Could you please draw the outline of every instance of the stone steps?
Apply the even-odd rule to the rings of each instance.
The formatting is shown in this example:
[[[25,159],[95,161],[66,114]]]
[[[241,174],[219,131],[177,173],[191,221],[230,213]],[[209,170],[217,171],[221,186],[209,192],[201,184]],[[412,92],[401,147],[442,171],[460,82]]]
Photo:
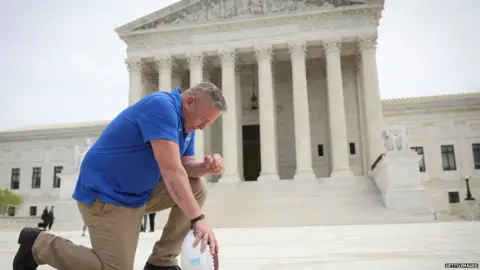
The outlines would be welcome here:
[[[289,180],[254,182],[230,183],[209,183],[209,195],[205,208],[205,213],[216,227],[224,228],[243,227],[311,226],[330,225],[365,224],[418,222],[434,222],[434,215],[413,215],[390,210],[385,208],[379,192],[371,179],[364,177],[354,177],[350,179],[334,179],[330,178],[305,180]],[[157,217],[158,224],[164,224],[169,213],[160,213]]]
[[[435,222],[434,215],[414,215],[391,210],[385,208],[379,192],[371,179],[364,177],[354,177],[349,179],[335,179],[329,178],[305,180],[288,180],[230,183],[226,182],[208,183],[208,198],[204,209],[212,224],[219,228],[276,227],[336,225],[365,224],[401,223],[424,222]],[[67,220],[58,219],[55,225],[56,230],[80,230],[83,225],[78,214]],[[156,226],[161,229],[168,218],[169,210],[157,214],[156,221]],[[65,211],[78,211],[76,205],[70,205],[66,204]],[[56,206],[57,212],[61,210]]]

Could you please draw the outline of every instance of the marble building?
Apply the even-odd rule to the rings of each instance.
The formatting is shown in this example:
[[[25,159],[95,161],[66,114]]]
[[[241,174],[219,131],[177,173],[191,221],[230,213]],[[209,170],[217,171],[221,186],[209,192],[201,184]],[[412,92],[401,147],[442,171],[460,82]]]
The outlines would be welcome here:
[[[424,185],[434,185],[441,208],[445,205],[445,191],[462,189],[461,179],[465,176],[472,178],[472,186],[477,192],[480,175],[480,93],[386,100],[380,100],[376,62],[377,29],[383,5],[381,0],[359,1],[336,0],[324,1],[287,1],[265,0],[241,1],[227,0],[205,1],[184,0],[117,28],[117,33],[127,45],[126,65],[129,76],[129,103],[134,103],[142,97],[156,91],[168,91],[176,87],[184,89],[203,80],[211,81],[222,87],[230,110],[214,124],[196,135],[196,151],[199,159],[206,153],[221,153],[226,161],[226,172],[211,182],[251,182],[300,181],[312,179],[331,179],[341,181],[358,177],[369,178],[371,164],[385,151],[381,135],[382,127],[394,124],[401,124],[407,127],[410,146],[423,156],[419,165]],[[109,122],[101,122],[35,127],[0,132],[0,188],[9,188],[25,197],[25,201],[16,216],[38,216],[45,205],[54,205],[59,198],[61,182],[58,177],[65,168],[71,168],[75,162],[74,148],[85,145],[87,138],[94,140]]]
[[[222,151],[228,163],[223,178],[237,182],[242,176],[249,179],[311,178],[315,175],[323,177],[347,177],[364,174],[364,164],[370,164],[382,153],[382,143],[378,138],[383,123],[377,75],[376,52],[377,27],[383,5],[382,1],[225,1],[182,1],[115,29],[127,46],[127,63],[130,79],[129,99],[131,104],[153,91],[168,91],[174,87],[186,87],[204,80],[213,81],[223,88],[230,110],[222,118],[221,124],[196,135],[197,156],[202,157],[206,151]],[[258,96],[258,110],[251,111],[250,99]],[[213,141],[222,143],[211,145],[205,144],[205,137],[214,137]],[[242,148],[244,134],[252,139]],[[288,147],[278,147],[282,141],[289,141]],[[364,156],[348,154],[348,152],[365,152]],[[319,155],[312,159],[312,148]]]

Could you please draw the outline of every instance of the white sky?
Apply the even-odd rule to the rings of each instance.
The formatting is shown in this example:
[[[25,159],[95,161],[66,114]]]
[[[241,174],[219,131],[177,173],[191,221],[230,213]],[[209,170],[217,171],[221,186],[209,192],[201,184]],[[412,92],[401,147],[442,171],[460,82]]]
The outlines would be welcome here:
[[[124,63],[125,45],[114,32],[114,28],[175,2],[174,0],[83,0],[79,1],[49,0],[36,1],[17,0],[13,1],[0,1],[0,130],[25,126],[103,120],[111,119],[121,110],[127,106],[128,94],[128,74]],[[480,0],[387,0],[379,31],[379,41],[377,57],[381,95],[383,99],[387,98],[444,94],[480,91],[480,77],[477,70],[480,62]]]

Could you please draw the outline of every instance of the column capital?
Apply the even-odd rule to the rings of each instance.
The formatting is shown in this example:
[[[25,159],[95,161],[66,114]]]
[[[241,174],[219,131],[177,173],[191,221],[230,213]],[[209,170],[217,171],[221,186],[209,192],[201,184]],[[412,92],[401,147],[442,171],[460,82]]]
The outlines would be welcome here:
[[[145,68],[147,69],[142,69],[142,72],[143,76],[147,77],[145,78],[150,78],[154,76],[156,73],[155,71],[149,68]]]
[[[323,47],[324,47],[324,51],[326,56],[328,55],[335,54],[333,55],[340,54],[342,45],[342,41],[340,40],[335,39],[333,40],[326,40],[322,41]]]
[[[212,70],[214,69],[214,65],[212,61],[207,59],[204,57],[203,65],[205,70]]]
[[[181,66],[174,64],[172,64],[172,75],[177,76],[182,74],[183,70]]]
[[[165,54],[163,55],[159,55],[155,57],[156,63],[158,68],[161,69],[172,69],[173,65],[173,57],[169,54]]]
[[[365,36],[363,37],[359,37],[357,45],[358,49],[360,52],[371,51],[375,51],[376,49],[377,41],[377,37],[375,36]]]
[[[222,63],[222,65],[229,64],[234,65],[237,57],[236,53],[236,49],[230,48],[224,48],[219,50],[218,49],[218,54]]]
[[[290,54],[292,58],[295,56],[305,56],[307,52],[307,48],[306,43],[305,41],[292,41],[288,43],[288,49]]]
[[[190,66],[190,67],[195,66],[202,66],[203,68],[204,54],[203,52],[190,52],[192,53],[187,53],[187,60]]]
[[[258,60],[266,59],[271,61],[272,59],[273,53],[273,49],[271,44],[258,44],[254,46],[255,56],[257,57],[257,61]]]
[[[235,72],[240,73],[244,71],[244,67],[242,64],[242,66],[237,64],[235,67]]]
[[[126,58],[128,59],[125,59],[125,63],[129,72],[132,72],[137,71],[137,72],[141,71],[142,67],[142,63],[141,59],[130,58]]]
[[[235,71],[238,72],[242,72],[244,69],[244,61],[240,60],[241,59],[238,59],[235,64]]]

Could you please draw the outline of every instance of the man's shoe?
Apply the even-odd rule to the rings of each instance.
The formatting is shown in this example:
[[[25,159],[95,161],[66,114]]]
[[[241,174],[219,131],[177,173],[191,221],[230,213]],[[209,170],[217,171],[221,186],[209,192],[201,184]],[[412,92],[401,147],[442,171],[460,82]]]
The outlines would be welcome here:
[[[178,266],[155,266],[147,262],[144,268],[144,270],[183,270]]]
[[[18,242],[20,246],[14,258],[13,265],[13,270],[33,270],[37,269],[38,265],[35,261],[33,256],[32,249],[36,239],[37,239],[38,235],[42,230],[35,228],[24,228],[20,233],[19,237]]]

